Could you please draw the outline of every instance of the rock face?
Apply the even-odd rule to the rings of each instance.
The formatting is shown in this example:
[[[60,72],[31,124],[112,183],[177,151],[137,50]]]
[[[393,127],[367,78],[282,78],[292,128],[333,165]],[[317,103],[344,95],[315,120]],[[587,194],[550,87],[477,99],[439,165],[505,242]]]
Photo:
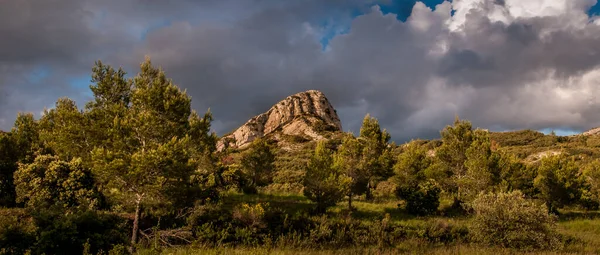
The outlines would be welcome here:
[[[596,135],[600,134],[600,127],[596,127],[598,128],[594,128],[587,131],[581,134],[582,135],[587,136]]]
[[[228,142],[232,148],[243,148],[248,145],[254,140],[275,133],[280,133],[286,135],[301,136],[308,139],[315,140],[323,139],[322,135],[323,131],[342,131],[342,126],[340,120],[335,110],[322,92],[315,90],[310,90],[290,96],[271,107],[268,111],[252,118],[232,133],[222,138],[218,144],[218,149],[222,150]]]

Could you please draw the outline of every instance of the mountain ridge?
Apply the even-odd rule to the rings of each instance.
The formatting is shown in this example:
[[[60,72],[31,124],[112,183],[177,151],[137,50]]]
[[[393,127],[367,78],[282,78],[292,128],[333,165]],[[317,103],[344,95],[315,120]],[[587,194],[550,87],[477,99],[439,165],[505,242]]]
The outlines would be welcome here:
[[[337,112],[323,93],[317,90],[309,90],[291,95],[275,104],[267,111],[251,118],[244,124],[231,133],[221,138],[217,146],[218,150],[222,150],[226,147],[242,149],[249,145],[254,140],[278,133],[286,135],[297,136],[310,140],[319,140],[324,139],[323,132],[328,131],[334,132],[338,131],[342,131],[342,125]]]

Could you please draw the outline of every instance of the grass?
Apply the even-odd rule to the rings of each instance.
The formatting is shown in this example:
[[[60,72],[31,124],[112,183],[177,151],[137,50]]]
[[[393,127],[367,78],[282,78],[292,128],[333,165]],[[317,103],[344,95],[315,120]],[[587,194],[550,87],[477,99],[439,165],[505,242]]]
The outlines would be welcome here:
[[[244,203],[248,204],[267,203],[272,207],[282,209],[286,213],[293,214],[299,211],[306,211],[312,208],[313,206],[309,200],[305,197],[300,195],[288,194],[257,194],[249,195],[238,193],[230,192],[223,197],[223,206],[228,209],[232,209]]]
[[[579,211],[570,209],[562,212],[558,222],[558,231],[566,237],[565,248],[559,252],[540,251],[527,253],[518,250],[484,246],[474,244],[456,243],[445,245],[428,243],[421,240],[408,239],[394,244],[393,249],[381,250],[375,247],[365,248],[354,247],[335,250],[295,250],[284,247],[269,248],[262,247],[181,247],[164,250],[162,254],[186,255],[191,254],[340,254],[346,255],[351,254],[492,254],[496,255],[509,254],[600,254],[600,211]],[[366,201],[362,199],[353,200],[354,209],[351,214],[353,218],[369,223],[381,221],[385,214],[389,214],[391,220],[405,226],[425,227],[433,221],[448,223],[460,226],[469,226],[471,218],[465,216],[457,217],[449,217],[441,215],[426,217],[418,217],[407,214],[399,205],[400,201],[392,199],[383,199],[379,201]],[[268,203],[272,207],[277,207],[290,214],[310,210],[314,205],[306,198],[299,194],[266,194],[246,195],[234,192],[230,192],[223,195],[223,206],[231,209],[243,203],[251,204],[262,203]],[[339,218],[347,216],[349,212],[347,201],[342,201],[336,206],[329,209],[327,213],[330,217]],[[449,205],[450,201],[442,200],[441,211]],[[145,254],[142,250],[139,254]]]
[[[583,254],[580,252],[551,252],[547,251],[533,252],[524,252],[512,249],[497,248],[474,245],[435,246],[433,246],[411,241],[407,241],[394,248],[381,250],[377,248],[354,248],[330,250],[297,250],[289,249],[248,248],[244,247],[232,248],[177,248],[165,250],[161,254],[176,255],[194,255],[198,254],[209,255],[260,255],[264,254],[283,255],[293,255],[297,254],[314,255],[364,255],[413,254],[422,254],[443,255],[456,254],[493,255],[526,254],[536,255],[549,254]],[[586,253],[590,255],[595,253]]]

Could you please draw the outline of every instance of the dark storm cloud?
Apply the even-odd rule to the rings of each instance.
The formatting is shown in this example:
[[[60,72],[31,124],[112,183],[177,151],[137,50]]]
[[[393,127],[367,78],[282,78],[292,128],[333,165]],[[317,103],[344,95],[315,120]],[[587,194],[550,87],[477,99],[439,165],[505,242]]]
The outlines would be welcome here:
[[[445,2],[433,11],[420,2],[416,4],[406,22],[400,22],[394,14],[385,15],[377,8],[368,9],[375,1],[308,0],[296,1],[255,0],[251,1],[200,1],[110,0],[106,1],[47,1],[42,4],[26,1],[11,1],[0,9],[0,32],[5,39],[0,42],[0,128],[6,129],[18,110],[37,111],[52,105],[58,96],[71,96],[81,103],[86,97],[86,88],[72,87],[69,80],[87,75],[94,60],[99,59],[116,66],[123,66],[132,74],[136,74],[138,64],[146,54],[193,97],[193,107],[201,112],[210,107],[216,119],[214,127],[221,134],[230,131],[290,94],[310,89],[322,90],[338,110],[346,130],[357,132],[363,116],[370,112],[400,142],[415,137],[432,138],[457,115],[473,121],[476,126],[495,129],[544,128],[560,127],[582,129],[600,125],[600,101],[591,95],[600,91],[596,85],[600,80],[600,27],[590,21],[584,10],[594,3],[589,0],[566,1],[554,9],[538,7],[556,2],[540,0],[520,1],[454,0],[456,16],[451,18],[451,3]],[[319,40],[333,31],[338,31],[324,50]],[[47,70],[49,74],[36,78],[32,75]],[[350,16],[357,11],[366,13],[357,17]],[[351,30],[339,34],[348,25]]]

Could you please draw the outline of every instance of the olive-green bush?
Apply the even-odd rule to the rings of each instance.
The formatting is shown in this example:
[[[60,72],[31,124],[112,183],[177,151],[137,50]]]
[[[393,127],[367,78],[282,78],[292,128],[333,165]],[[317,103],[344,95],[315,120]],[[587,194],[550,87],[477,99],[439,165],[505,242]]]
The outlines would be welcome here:
[[[525,199],[523,194],[519,191],[514,191],[507,193],[496,193],[480,194],[472,204],[475,214],[471,230],[472,236],[475,240],[486,244],[495,245],[512,248],[527,249],[559,249],[562,245],[561,238],[556,228],[556,217],[548,213],[547,205],[541,204],[537,204],[533,201]]]

